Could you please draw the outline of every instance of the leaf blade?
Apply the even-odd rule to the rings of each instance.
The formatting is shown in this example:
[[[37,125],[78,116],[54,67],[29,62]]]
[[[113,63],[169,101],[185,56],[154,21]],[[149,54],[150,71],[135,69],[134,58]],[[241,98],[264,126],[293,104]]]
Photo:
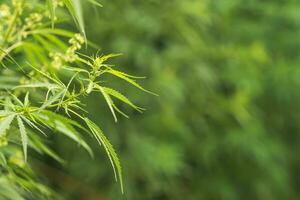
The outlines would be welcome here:
[[[27,160],[27,151],[28,139],[25,127],[23,122],[19,115],[18,114],[17,118],[19,129],[21,137],[22,144],[23,148],[24,157],[25,163]]]
[[[10,128],[10,125],[15,117],[15,114],[11,114],[13,115],[10,115],[4,119],[4,120],[0,122],[0,137],[4,135],[6,130]]]
[[[111,163],[115,175],[116,181],[119,180],[120,182],[120,184],[121,192],[124,193],[123,183],[122,174],[122,170],[119,159],[113,147],[109,141],[103,133],[101,129],[93,122],[87,118],[84,118],[85,121],[87,125],[91,131],[98,142],[103,145],[109,159]]]

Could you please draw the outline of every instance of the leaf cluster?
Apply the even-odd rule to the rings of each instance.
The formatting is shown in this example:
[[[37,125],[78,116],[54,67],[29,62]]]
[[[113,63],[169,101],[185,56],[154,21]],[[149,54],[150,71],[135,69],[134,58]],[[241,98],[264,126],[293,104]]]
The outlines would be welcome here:
[[[121,54],[114,54],[105,55],[97,53],[93,56],[88,56],[80,52],[83,44],[88,44],[86,37],[81,9],[80,0],[47,0],[47,4],[35,4],[29,8],[29,2],[21,0],[0,5],[0,12],[5,13],[0,20],[0,30],[7,30],[0,33],[0,62],[2,67],[0,71],[0,142],[0,155],[1,159],[0,168],[6,171],[0,178],[0,182],[9,182],[8,186],[1,191],[6,191],[11,194],[14,199],[22,199],[23,193],[19,190],[32,191],[25,180],[15,181],[20,179],[20,175],[15,173],[11,168],[11,164],[17,165],[23,172],[33,186],[42,191],[43,195],[49,196],[51,192],[38,183],[31,179],[33,173],[26,172],[25,168],[30,169],[28,162],[28,149],[32,149],[43,155],[47,155],[61,163],[65,162],[45,143],[45,138],[49,134],[55,133],[64,135],[80,145],[93,157],[93,152],[91,148],[85,141],[85,135],[93,137],[104,149],[111,163],[116,178],[120,183],[122,194],[123,192],[122,171],[119,159],[113,147],[100,128],[89,117],[82,100],[92,93],[100,93],[104,98],[116,122],[117,120],[116,112],[128,117],[121,109],[116,106],[115,100],[119,100],[141,113],[144,109],[136,105],[122,93],[108,86],[102,81],[103,77],[108,75],[116,77],[143,91],[151,93],[140,85],[136,80],[144,77],[136,77],[119,70],[114,66],[106,62],[110,59]],[[57,10],[64,10],[65,8],[69,11],[80,31],[80,34],[56,27],[57,19]],[[13,182],[5,176],[14,176]],[[89,0],[95,5],[102,6],[95,1]],[[44,12],[36,11],[40,7]],[[20,155],[20,148],[24,152]],[[13,187],[8,187],[11,183]]]

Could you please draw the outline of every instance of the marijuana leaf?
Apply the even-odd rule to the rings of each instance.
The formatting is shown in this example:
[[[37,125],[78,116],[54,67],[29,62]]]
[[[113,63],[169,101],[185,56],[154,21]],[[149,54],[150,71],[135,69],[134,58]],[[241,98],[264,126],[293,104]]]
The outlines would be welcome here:
[[[25,127],[23,122],[20,116],[17,116],[17,119],[20,133],[21,137],[22,144],[23,148],[24,156],[25,161],[27,161],[27,151],[28,139]]]
[[[123,186],[122,173],[122,169],[120,164],[119,159],[113,147],[105,136],[101,130],[97,125],[87,118],[85,118],[85,121],[89,128],[100,145],[103,145],[104,148],[110,161],[113,168],[116,180],[119,180],[122,193],[124,192]]]

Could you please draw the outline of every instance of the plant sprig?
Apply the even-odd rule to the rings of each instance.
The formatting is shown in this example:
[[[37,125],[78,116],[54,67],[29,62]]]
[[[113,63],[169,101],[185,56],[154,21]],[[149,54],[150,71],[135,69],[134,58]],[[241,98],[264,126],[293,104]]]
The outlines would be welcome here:
[[[12,156],[11,152],[2,150],[12,146],[16,154],[21,146],[23,156],[18,153],[18,158],[23,157],[23,161],[19,159],[14,164],[22,168],[28,165],[28,148],[49,156],[61,163],[65,162],[45,144],[44,136],[52,132],[60,133],[68,137],[80,145],[93,157],[93,151],[85,141],[83,133],[90,135],[103,147],[111,163],[116,178],[120,183],[121,190],[123,194],[122,168],[115,150],[100,128],[88,117],[88,113],[85,109],[82,100],[92,93],[100,93],[104,98],[112,114],[115,121],[117,121],[117,113],[129,117],[114,102],[118,100],[141,113],[144,109],[134,104],[130,99],[120,92],[102,83],[103,76],[108,75],[114,76],[143,91],[154,94],[140,86],[137,80],[145,77],[137,77],[116,69],[113,65],[106,63],[112,58],[121,54],[110,54],[106,55],[98,54],[92,57],[86,55],[79,52],[84,44],[87,44],[79,0],[47,0],[47,12],[41,14],[32,12],[24,18],[23,14],[28,12],[27,1],[12,1],[12,4],[4,4],[0,9],[8,9],[0,23],[0,28],[6,28],[6,32],[0,34],[0,62],[3,67],[0,71],[0,94],[0,157],[3,161],[0,167],[7,167],[7,173],[14,174],[7,164]],[[64,6],[68,9],[80,31],[80,34],[57,28],[54,25],[57,18],[56,10]],[[97,1],[90,0],[94,5],[101,6]],[[10,74],[15,79],[8,79],[6,74]],[[17,186],[25,187],[20,182]],[[68,44],[64,40],[68,38]]]

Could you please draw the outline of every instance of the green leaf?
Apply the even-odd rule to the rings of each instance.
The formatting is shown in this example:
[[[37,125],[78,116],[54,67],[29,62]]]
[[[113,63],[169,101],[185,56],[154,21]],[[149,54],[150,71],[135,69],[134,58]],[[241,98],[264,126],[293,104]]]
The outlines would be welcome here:
[[[33,59],[35,64],[36,64],[41,62],[46,65],[49,61],[47,57],[47,55],[44,47],[35,43],[27,42],[23,42],[23,48],[30,52],[29,54],[31,54],[32,58]]]
[[[101,4],[95,0],[88,0],[89,2],[97,6],[102,7],[103,7],[102,4]]]
[[[49,41],[47,40],[43,37],[37,34],[34,34],[33,37],[35,40],[41,44],[41,47],[42,45],[44,49],[50,52],[52,52],[57,49],[57,47]]]
[[[44,103],[40,108],[40,110],[42,110],[46,108],[54,103],[59,100],[62,95],[63,97],[63,95],[65,92],[65,90],[63,90],[59,92],[54,95],[45,102]]]
[[[53,0],[47,0],[48,9],[50,10],[50,15],[51,19],[52,29],[54,27],[55,15],[55,7],[53,3]]]
[[[22,116],[20,117],[31,127],[37,130],[45,136],[47,135],[41,130],[41,129],[28,119],[26,117]]]
[[[5,117],[5,116],[13,114],[13,112],[12,111],[4,110],[0,110],[0,117]]]
[[[14,184],[9,181],[5,178],[4,177],[6,176],[2,176],[0,179],[0,195],[1,199],[10,200],[25,200],[19,193],[17,189]]]
[[[127,118],[129,118],[129,116],[122,111],[114,104],[113,103],[113,108],[120,114]]]
[[[117,122],[117,118],[115,113],[114,110],[113,106],[113,102],[109,95],[107,94],[103,88],[104,87],[98,86],[100,85],[95,84],[95,86],[102,94],[112,114],[114,118],[115,122]]]
[[[89,154],[93,157],[93,153],[91,149],[87,143],[83,140],[78,132],[73,126],[80,128],[85,131],[87,130],[82,127],[82,126],[75,121],[67,118],[61,115],[48,111],[42,110],[42,111],[35,113],[32,114],[37,120],[41,122],[48,127],[49,127],[65,135],[73,140],[86,149]]]
[[[17,118],[19,129],[21,137],[22,144],[23,148],[24,157],[25,163],[27,160],[27,151],[28,139],[25,127],[23,122],[19,115],[18,114]]]
[[[61,36],[65,37],[70,38],[74,36],[74,33],[71,32],[63,29],[59,29],[55,28],[56,29],[49,29],[45,28],[43,29],[37,29],[29,32],[29,33],[34,34],[40,34],[45,35],[52,34]]]
[[[105,87],[102,86],[102,88],[105,92],[106,93],[112,96],[113,96],[118,99],[130,106],[136,110],[140,112],[142,112],[143,108],[141,108],[135,105],[125,96],[119,92],[111,88]]]
[[[52,34],[44,34],[44,37],[48,38],[46,39],[48,40],[54,45],[60,48],[60,49],[64,49],[63,50],[67,48],[68,47],[64,42],[54,35]]]
[[[7,165],[7,161],[4,154],[0,152],[0,165]]]
[[[62,86],[60,87],[64,87],[64,85],[55,75],[51,76],[46,73],[35,67],[29,63],[27,62],[31,68],[32,68],[39,73],[42,74],[42,75],[50,80],[51,80],[56,83],[56,84]]]
[[[6,130],[10,128],[10,124],[11,124],[16,115],[17,114],[13,114],[8,116],[0,122],[0,137],[4,135],[6,132]]]
[[[22,101],[19,100],[17,96],[11,93],[9,93],[10,95],[13,99],[14,101],[15,99],[15,102],[21,106],[24,106]]]
[[[59,86],[55,84],[47,83],[39,82],[35,82],[37,83],[26,84],[17,86],[12,89],[23,88],[42,88],[55,89],[59,88]]]
[[[63,0],[63,1],[66,6],[68,10],[72,16],[76,24],[80,31],[83,35],[86,40],[86,36],[85,32],[84,23],[82,12],[81,4],[79,0]]]
[[[99,56],[95,59],[94,60],[94,64],[96,67],[100,67],[104,62],[111,58],[117,57],[123,55],[119,53],[120,54],[111,54]]]
[[[109,73],[115,76],[120,78],[134,86],[145,92],[158,96],[158,95],[152,92],[145,89],[134,80],[130,78],[128,78],[130,77],[124,74],[126,73],[122,72],[112,69],[108,69],[104,71],[108,73]]]
[[[136,79],[144,79],[147,77],[143,76],[134,76],[129,74],[122,71],[117,70],[112,68],[113,67],[107,67],[108,71],[109,70],[115,71],[113,72],[116,73],[120,74],[129,78]]]
[[[119,179],[122,193],[123,193],[123,186],[122,173],[122,169],[120,164],[119,159],[113,147],[101,130],[97,125],[87,118],[85,118],[85,121],[87,125],[100,145],[104,145],[103,146],[110,161],[115,175],[116,181]]]
[[[23,102],[24,106],[28,106],[29,104],[29,92],[27,92],[24,99],[24,104]]]

